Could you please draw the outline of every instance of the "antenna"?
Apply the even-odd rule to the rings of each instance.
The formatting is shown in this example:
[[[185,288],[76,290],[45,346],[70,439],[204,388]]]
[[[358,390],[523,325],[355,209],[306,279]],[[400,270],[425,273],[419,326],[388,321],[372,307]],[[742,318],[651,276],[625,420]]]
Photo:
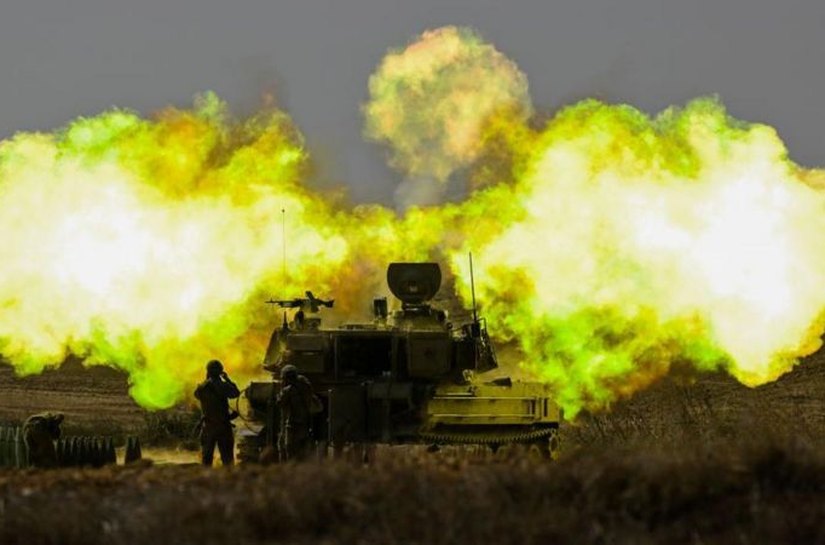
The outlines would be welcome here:
[[[469,262],[470,270],[471,288],[472,298],[473,320],[474,322],[478,322],[476,302],[474,287],[474,276],[473,265],[472,252],[469,252]]]
[[[282,281],[285,285],[287,280],[286,271],[286,229],[285,212],[285,208],[282,208],[281,213],[282,211]]]

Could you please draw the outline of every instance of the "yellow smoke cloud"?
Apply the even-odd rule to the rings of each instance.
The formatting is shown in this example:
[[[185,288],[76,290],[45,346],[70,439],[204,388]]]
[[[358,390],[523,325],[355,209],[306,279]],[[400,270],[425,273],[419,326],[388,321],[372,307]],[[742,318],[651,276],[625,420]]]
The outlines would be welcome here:
[[[482,150],[482,129],[486,119],[500,109],[516,109],[525,119],[531,110],[526,78],[514,63],[470,29],[449,26],[426,32],[405,49],[389,52],[369,81],[370,100],[364,107],[366,123],[365,132],[368,138],[388,143],[392,153],[392,164],[412,177],[431,176],[443,181],[455,170],[473,162]]]
[[[218,357],[240,381],[261,373],[260,364],[273,326],[281,317],[262,303],[272,295],[288,299],[312,288],[318,295],[335,297],[338,315],[360,315],[369,308],[370,296],[386,291],[382,281],[387,261],[406,259],[430,259],[439,234],[415,226],[417,213],[400,222],[388,208],[367,205],[345,212],[305,187],[309,161],[300,135],[284,113],[269,108],[246,120],[233,119],[215,94],[199,96],[192,111],[168,108],[149,120],[119,109],[76,121],[54,134],[21,133],[0,144],[0,230],[4,235],[0,251],[0,353],[25,375],[60,363],[70,353],[84,357],[87,364],[109,364],[128,371],[132,396],[144,407],[162,408],[183,399],[202,376],[205,362]]]
[[[567,412],[603,407],[654,382],[675,366],[700,370],[723,369],[750,386],[773,380],[819,346],[825,297],[825,174],[793,165],[773,128],[732,120],[715,99],[700,99],[651,117],[631,107],[584,101],[564,109],[538,129],[531,119],[526,79],[513,63],[470,30],[448,27],[427,32],[405,49],[390,52],[370,80],[371,101],[365,106],[367,136],[390,144],[395,164],[409,175],[444,178],[463,167],[476,188],[463,202],[409,209],[403,216],[377,204],[344,209],[306,188],[310,162],[300,135],[284,113],[268,108],[246,120],[234,119],[214,94],[202,95],[191,110],[168,108],[147,120],[121,109],[77,121],[52,134],[22,133],[0,144],[0,352],[23,374],[59,363],[70,352],[129,371],[133,397],[148,408],[166,407],[186,396],[211,358],[221,358],[241,380],[257,373],[276,316],[261,303],[270,296],[294,297],[308,289],[335,299],[338,316],[366,313],[372,295],[385,293],[383,275],[388,261],[440,260],[450,265],[465,303],[470,303],[466,251],[475,252],[478,297],[495,341],[515,348],[525,369],[551,384]],[[289,247],[286,272],[282,268],[284,234]]]
[[[220,356],[236,367],[247,350],[262,346],[242,337],[261,313],[261,285],[284,290],[303,288],[308,277],[319,289],[329,288],[336,265],[346,258],[349,246],[340,232],[333,232],[328,206],[297,185],[306,163],[302,144],[282,113],[266,111],[244,124],[228,121],[221,102],[207,94],[194,111],[167,110],[150,122],[128,112],[116,111],[77,121],[55,135],[20,134],[0,146],[0,232],[4,233],[0,254],[0,333],[3,354],[26,374],[60,362],[68,351],[87,356],[89,362],[114,363],[130,372],[133,396],[146,407],[172,405],[201,374],[205,360]],[[287,279],[282,274],[281,209],[288,210],[286,229],[290,240],[290,270]]]
[[[692,365],[699,369],[723,368],[748,386],[773,380],[790,369],[798,357],[819,348],[825,283],[825,196],[811,187],[812,177],[788,161],[785,148],[773,128],[734,121],[714,99],[701,99],[652,119],[634,108],[586,101],[562,110],[545,128],[523,143],[529,156],[510,190],[520,217],[502,224],[500,232],[469,237],[480,258],[477,282],[487,315],[503,337],[518,341],[527,367],[556,386],[562,404],[573,414],[583,407],[603,406],[646,385],[665,374],[673,363]],[[463,255],[454,255],[454,265],[463,270]]]

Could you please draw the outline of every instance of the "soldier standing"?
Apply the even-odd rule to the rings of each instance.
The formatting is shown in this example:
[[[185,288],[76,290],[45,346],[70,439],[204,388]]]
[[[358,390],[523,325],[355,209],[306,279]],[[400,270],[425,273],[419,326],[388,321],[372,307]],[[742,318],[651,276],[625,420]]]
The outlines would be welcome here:
[[[301,460],[306,459],[310,451],[311,443],[311,417],[320,403],[313,393],[310,381],[304,376],[298,374],[297,369],[294,365],[286,364],[281,371],[282,389],[277,398],[277,403],[280,409],[281,423],[278,442],[281,461]]]
[[[47,412],[27,417],[23,427],[23,438],[29,454],[29,466],[34,467],[57,467],[58,461],[54,441],[60,438],[61,432],[60,426],[64,418],[64,414]]]
[[[201,430],[202,460],[203,465],[208,466],[212,465],[215,447],[217,444],[223,466],[231,466],[234,462],[234,439],[228,400],[238,398],[240,394],[238,387],[233,383],[224,370],[221,362],[217,360],[210,360],[206,367],[207,377],[205,381],[199,385],[195,391],[195,396],[200,402],[202,411]]]

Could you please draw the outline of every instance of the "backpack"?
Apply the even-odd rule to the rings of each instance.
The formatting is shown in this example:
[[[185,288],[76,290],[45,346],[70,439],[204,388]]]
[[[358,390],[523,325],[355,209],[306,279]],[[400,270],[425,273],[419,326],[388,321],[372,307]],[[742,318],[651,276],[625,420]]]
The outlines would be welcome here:
[[[310,415],[316,415],[323,412],[323,405],[321,400],[312,390],[310,383],[305,377],[301,376],[299,380],[300,388],[308,401],[308,410]]]
[[[310,401],[309,410],[310,414],[315,415],[323,412],[323,405],[319,397],[314,394],[310,394]]]

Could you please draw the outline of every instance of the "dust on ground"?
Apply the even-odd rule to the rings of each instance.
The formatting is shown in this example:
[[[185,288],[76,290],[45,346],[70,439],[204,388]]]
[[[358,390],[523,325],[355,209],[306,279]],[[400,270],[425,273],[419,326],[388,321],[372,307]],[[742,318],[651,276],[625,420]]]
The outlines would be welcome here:
[[[66,414],[66,424],[84,427],[96,427],[106,429],[114,427],[136,428],[144,423],[144,411],[129,397],[127,375],[112,368],[103,366],[84,367],[78,359],[70,358],[58,368],[44,370],[41,374],[22,377],[17,376],[11,366],[6,364],[0,365],[0,418],[0,422],[21,422],[31,414],[43,411],[59,411]]]
[[[478,462],[450,453],[425,454],[393,451],[370,465],[337,462],[213,469],[181,465],[112,467],[100,469],[0,472],[0,542],[8,545],[57,543],[72,545],[167,543],[426,544],[430,545],[471,543],[524,544],[570,543],[585,544],[626,543],[825,543],[825,501],[825,457],[811,444],[758,442],[702,444],[689,451],[649,448],[589,449],[555,463],[537,462],[523,456]]]
[[[254,466],[208,469],[197,466],[197,451],[144,446],[144,454],[155,461],[136,466],[87,469],[0,471],[0,544],[192,543],[361,543],[365,544],[540,543],[825,543],[825,372],[825,353],[816,353],[777,381],[757,388],[746,388],[722,373],[699,375],[675,372],[650,388],[600,413],[583,415],[562,427],[563,459],[554,463],[542,462],[515,447],[492,453],[488,448],[456,447],[429,453],[425,447],[381,447],[370,466],[353,459],[268,467]],[[0,419],[10,421],[40,410],[64,410],[69,418],[91,426],[112,421],[125,427],[146,425],[147,415],[129,399],[126,376],[107,368],[88,369],[72,365],[37,377],[15,378],[9,368],[0,368]]]

